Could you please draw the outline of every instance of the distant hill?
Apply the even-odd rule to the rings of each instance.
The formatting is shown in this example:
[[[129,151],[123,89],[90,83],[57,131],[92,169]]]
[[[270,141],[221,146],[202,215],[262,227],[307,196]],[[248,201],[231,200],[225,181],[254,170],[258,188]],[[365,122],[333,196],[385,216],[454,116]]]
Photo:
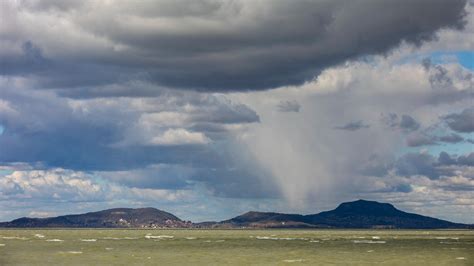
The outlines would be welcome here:
[[[18,227],[22,228],[39,227],[56,227],[79,228],[158,228],[167,227],[171,228],[178,227],[189,227],[191,223],[182,221],[182,220],[170,213],[153,208],[141,208],[137,209],[125,208],[117,208],[100,211],[74,215],[69,215],[47,218],[28,218],[26,217],[17,219],[10,222],[0,223],[0,227]]]
[[[307,223],[304,215],[294,214],[288,214],[269,212],[259,212],[251,211],[246,213],[228,220],[220,222],[219,225],[225,227],[245,227],[268,228],[306,228],[315,227],[314,225]]]
[[[221,222],[219,226],[226,227],[247,227],[270,228],[289,228],[293,227],[302,228],[388,228],[411,229],[441,229],[472,228],[472,225],[460,224],[416,214],[404,212],[397,209],[392,205],[387,203],[381,203],[373,201],[357,200],[357,201],[342,203],[334,210],[308,215],[289,214],[266,212],[249,212],[226,221]]]
[[[74,215],[69,215],[47,218],[21,218],[8,222],[0,223],[0,227],[13,227],[20,228],[43,227],[88,228],[336,228],[356,228],[365,229],[382,228],[405,229],[473,229],[473,225],[461,224],[402,211],[397,209],[392,204],[361,200],[343,203],[334,210],[308,215],[276,213],[272,212],[249,212],[225,221],[196,223],[186,222],[170,213],[153,208],[142,208],[138,209],[120,208]]]

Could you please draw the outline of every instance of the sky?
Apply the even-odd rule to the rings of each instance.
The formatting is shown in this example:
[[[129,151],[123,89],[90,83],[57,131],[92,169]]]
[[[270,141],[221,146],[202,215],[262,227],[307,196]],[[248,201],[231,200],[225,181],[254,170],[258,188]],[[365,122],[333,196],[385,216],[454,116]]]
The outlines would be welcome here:
[[[458,222],[474,224],[474,2],[463,0],[356,0],[352,1],[214,0],[101,1],[27,0],[2,0],[0,4],[0,222],[24,216],[39,217],[94,211],[116,207],[154,207],[171,212],[185,220],[199,221],[227,219],[250,210],[309,214],[334,208],[341,202],[362,199],[392,203],[400,209]]]

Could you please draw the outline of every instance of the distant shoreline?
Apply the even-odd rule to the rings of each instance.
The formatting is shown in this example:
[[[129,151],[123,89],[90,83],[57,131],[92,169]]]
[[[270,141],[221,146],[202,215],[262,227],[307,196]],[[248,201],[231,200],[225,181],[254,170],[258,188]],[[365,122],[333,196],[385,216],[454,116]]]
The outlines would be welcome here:
[[[118,208],[86,213],[44,218],[32,218],[24,217],[8,222],[0,223],[0,228],[14,228],[21,229],[25,228],[58,229],[111,229],[152,230],[273,230],[470,230],[474,229],[474,225],[457,223],[412,213],[401,211],[390,204],[364,200],[341,203],[336,209],[308,215],[250,211],[230,219],[221,221],[212,221],[195,223],[190,221],[185,221],[170,213],[152,207],[135,209],[129,208]]]
[[[358,228],[334,228],[330,229],[326,228],[318,228],[320,229],[312,228],[155,228],[101,228],[86,228],[50,227],[33,227],[29,228],[15,227],[0,227],[0,231],[12,231],[19,230],[17,231],[38,230],[50,231],[57,230],[72,230],[76,231],[97,230],[124,231],[130,230],[131,231],[200,231],[474,231],[474,229],[467,228],[463,229],[448,229],[444,228],[434,229],[380,229]]]

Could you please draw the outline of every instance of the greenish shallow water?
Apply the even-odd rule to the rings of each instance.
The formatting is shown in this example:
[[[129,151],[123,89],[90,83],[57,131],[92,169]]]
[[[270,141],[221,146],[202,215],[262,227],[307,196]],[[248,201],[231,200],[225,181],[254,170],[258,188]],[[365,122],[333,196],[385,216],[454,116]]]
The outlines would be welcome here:
[[[435,231],[351,230],[114,230],[48,230],[33,229],[29,230],[0,230],[0,265],[225,265],[297,265],[301,264],[314,265],[474,265],[474,231]]]

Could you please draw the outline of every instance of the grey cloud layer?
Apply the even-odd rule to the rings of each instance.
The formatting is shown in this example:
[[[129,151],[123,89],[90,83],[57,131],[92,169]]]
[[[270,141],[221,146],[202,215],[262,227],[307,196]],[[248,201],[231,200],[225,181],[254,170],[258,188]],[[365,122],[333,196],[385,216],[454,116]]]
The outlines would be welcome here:
[[[458,143],[464,141],[464,138],[458,134],[452,133],[453,134],[442,136],[438,139],[443,142],[450,143]]]
[[[461,136],[457,134],[453,133],[452,133],[448,135],[438,136],[430,135],[429,133],[423,132],[415,132],[417,133],[410,134],[407,136],[406,141],[407,146],[412,147],[416,147],[432,145],[439,145],[441,142],[450,144],[454,144],[463,142],[465,139]]]
[[[429,135],[425,133],[419,132],[411,134],[406,137],[406,145],[409,147],[416,147],[428,145],[433,145],[437,144],[437,138],[434,136]]]
[[[361,121],[363,120],[358,120],[360,121],[350,122],[342,126],[335,127],[335,129],[343,130],[354,131],[365,128],[369,128],[371,126],[363,123],[365,122]]]
[[[240,187],[245,186],[252,187],[245,196],[260,197],[277,193],[271,182],[261,183],[264,178],[256,178],[265,173],[252,163],[251,156],[247,155],[245,160],[233,154],[231,145],[232,135],[244,131],[248,124],[259,122],[259,116],[246,105],[233,102],[221,95],[199,94],[192,92],[163,91],[160,97],[144,98],[69,100],[56,96],[52,91],[35,90],[21,87],[22,82],[4,79],[0,89],[2,93],[0,101],[0,124],[4,130],[0,134],[0,165],[13,165],[17,163],[26,163],[38,169],[63,168],[78,171],[100,171],[104,177],[123,185],[138,188],[167,189],[188,189],[197,183],[203,184],[216,194],[223,196],[238,196]],[[224,185],[233,182],[234,187]]]
[[[397,158],[390,158],[390,159],[373,156],[370,163],[359,169],[359,173],[364,176],[373,176],[379,178],[381,182],[392,183],[394,190],[400,185],[405,185],[409,184],[409,180],[402,182],[397,177],[402,177],[412,179],[418,176],[424,177],[433,180],[438,180],[442,178],[447,178],[455,176],[460,176],[465,179],[474,181],[474,152],[458,156],[449,154],[443,151],[437,157],[427,153],[407,153]],[[407,193],[412,191],[407,189],[406,191],[397,191]],[[463,190],[462,186],[457,190]],[[364,189],[368,189],[369,186]]]
[[[415,120],[414,118],[409,115],[404,114],[399,117],[400,116],[394,113],[391,113],[385,116],[382,116],[382,120],[388,127],[396,129],[399,129],[405,132],[408,132],[415,131],[420,128],[420,123]]]
[[[458,83],[460,79],[467,84],[472,88],[473,84],[473,73],[462,74],[456,73],[455,74],[451,73],[443,66],[438,64],[434,64],[430,59],[425,59],[421,62],[423,66],[429,75],[429,82],[433,91],[432,95],[427,100],[428,103],[433,104],[440,104],[444,102],[455,102],[466,98],[473,97],[474,93],[472,89],[468,90],[457,90],[455,85],[456,79]]]
[[[91,87],[133,80],[145,80],[168,87],[211,91],[258,90],[297,84],[310,80],[322,70],[330,66],[366,55],[383,53],[404,41],[417,44],[433,38],[436,31],[443,27],[462,28],[465,0],[441,1],[380,1],[221,1],[209,0],[195,1],[191,4],[187,1],[142,1],[138,3],[119,1],[106,2],[94,1],[45,1],[24,2],[4,2],[2,8],[3,27],[0,32],[1,43],[5,44],[0,52],[1,70],[2,75],[35,75],[38,86],[50,88]]]
[[[452,130],[463,133],[470,133],[474,132],[474,107],[470,107],[472,108],[467,108],[463,110],[463,111],[459,113],[455,113],[445,116],[444,119],[447,124]]]
[[[280,101],[277,106],[277,110],[281,112],[299,112],[301,107],[301,106],[297,101],[293,100],[288,100],[284,101]]]
[[[397,174],[406,176],[417,175],[423,175],[432,178],[438,178],[441,176],[450,176],[455,175],[455,171],[461,170],[461,167],[470,167],[474,166],[474,153],[458,156],[459,157],[452,156],[445,152],[441,152],[437,158],[429,154],[417,153],[409,153],[404,155],[397,160],[395,164],[395,167]],[[455,168],[447,168],[447,166],[455,166]]]

